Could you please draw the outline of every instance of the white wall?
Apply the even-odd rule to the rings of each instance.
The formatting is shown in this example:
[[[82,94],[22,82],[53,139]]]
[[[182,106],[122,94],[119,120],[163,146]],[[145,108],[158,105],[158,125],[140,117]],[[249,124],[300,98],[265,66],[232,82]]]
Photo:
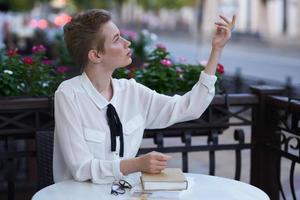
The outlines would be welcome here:
[[[298,29],[297,34],[300,39],[300,2],[298,2],[298,6],[297,17],[296,16],[297,21],[297,25]]]
[[[234,13],[236,13],[237,17],[236,31],[241,32],[249,32],[255,33],[259,32],[263,36],[268,37],[266,38],[282,37],[283,19],[283,0],[272,0],[268,1],[266,7],[262,4],[261,0],[208,0],[205,9],[204,25],[203,30],[205,31],[209,31],[213,28],[210,24],[216,20],[219,13],[229,17]],[[288,18],[288,27],[286,36],[291,37],[295,37],[300,36],[300,0],[288,0],[288,12],[287,10]],[[249,13],[248,15],[249,8],[248,10],[249,2],[251,6],[250,13],[251,20],[249,28],[248,26],[248,21]]]
[[[297,13],[300,12],[300,4],[299,0],[289,0],[288,5],[288,20],[289,18],[288,27],[288,35],[292,37],[298,36],[297,35],[300,29],[299,24],[300,26],[300,23],[298,22],[300,19],[299,20],[300,15]]]
[[[237,3],[238,7],[237,8],[237,19],[236,30],[239,32],[246,32],[248,28],[247,25],[248,10],[247,8],[248,4],[248,0],[239,0]]]
[[[238,15],[237,16],[236,28],[235,30],[239,32],[245,32],[256,33],[260,31],[261,23],[266,24],[265,19],[261,16],[262,10],[262,5],[261,0],[212,0],[218,2],[218,9],[217,13],[221,13],[229,18],[234,14]],[[248,22],[248,21],[250,20],[250,26]],[[249,6],[251,6],[250,10]],[[250,17],[250,19],[247,18]]]
[[[267,16],[269,21],[267,25],[268,25],[269,32],[269,36],[272,37],[276,37],[281,35],[282,33],[283,15],[283,4],[282,0],[275,0],[271,1],[268,1],[267,6],[267,10],[268,16]]]
[[[282,36],[283,16],[283,1],[281,0],[274,0],[268,2],[267,9],[269,21],[269,27],[270,35],[271,37],[275,37]],[[288,27],[286,36],[291,37],[296,37],[299,32],[300,27],[299,26],[299,20],[300,4],[299,0],[288,0],[287,7],[288,11],[287,12]]]
[[[216,21],[217,17],[217,8],[218,4],[217,0],[208,0],[204,6],[203,21],[202,31],[204,31],[204,33],[209,33],[213,31],[214,29],[214,24],[212,24]]]
[[[256,32],[255,33],[259,32],[259,23],[261,20],[260,16],[260,12],[262,8],[261,9],[262,4],[261,6],[261,0],[249,0],[252,1],[251,7],[252,5],[251,12],[251,28],[252,32]]]

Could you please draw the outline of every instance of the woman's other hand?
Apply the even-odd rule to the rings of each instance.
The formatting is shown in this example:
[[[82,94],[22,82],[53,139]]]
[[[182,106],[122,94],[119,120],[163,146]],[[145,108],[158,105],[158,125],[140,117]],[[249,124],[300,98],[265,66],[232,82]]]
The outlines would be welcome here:
[[[141,172],[152,173],[159,173],[166,168],[167,164],[167,161],[171,159],[171,156],[165,155],[165,154],[153,151],[147,154],[138,157],[138,163],[139,169]]]

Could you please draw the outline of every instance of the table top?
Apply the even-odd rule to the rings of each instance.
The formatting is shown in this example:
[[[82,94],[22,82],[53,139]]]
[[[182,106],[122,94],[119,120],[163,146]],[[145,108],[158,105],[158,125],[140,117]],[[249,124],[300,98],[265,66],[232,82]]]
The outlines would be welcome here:
[[[189,173],[184,174],[186,175],[188,182],[188,190],[177,192],[176,199],[187,200],[197,200],[201,199],[210,200],[241,200],[239,199],[248,200],[270,200],[268,196],[261,190],[251,185],[242,182],[220,177]],[[133,192],[135,189],[140,187],[140,185],[135,186],[131,191],[127,191],[125,194],[116,196],[110,194],[111,186],[110,184],[104,185],[100,185],[89,182],[77,182],[73,180],[69,180],[63,182],[57,183],[44,188],[36,193],[32,198],[32,200],[84,200],[88,199],[91,200],[107,200],[120,199],[129,200],[146,199],[144,198],[137,198],[133,197]],[[155,198],[155,196],[148,196],[147,200],[156,199],[162,199],[168,193],[163,193],[160,198]],[[172,199],[174,199],[174,195],[172,194]]]

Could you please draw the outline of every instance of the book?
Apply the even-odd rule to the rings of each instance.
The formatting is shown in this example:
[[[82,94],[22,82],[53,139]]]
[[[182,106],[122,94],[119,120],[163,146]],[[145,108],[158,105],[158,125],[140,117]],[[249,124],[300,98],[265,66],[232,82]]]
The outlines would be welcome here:
[[[162,173],[156,174],[142,173],[141,178],[141,183],[143,190],[149,191],[158,190],[167,190],[171,191],[178,190],[186,190],[188,186],[188,182],[186,178],[181,169],[177,168],[166,168],[166,169],[161,172]]]

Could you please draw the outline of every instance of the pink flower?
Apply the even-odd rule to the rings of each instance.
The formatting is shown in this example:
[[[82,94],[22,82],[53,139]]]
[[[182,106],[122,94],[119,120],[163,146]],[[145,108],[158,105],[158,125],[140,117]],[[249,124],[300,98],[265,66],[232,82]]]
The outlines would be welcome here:
[[[217,71],[219,74],[223,74],[224,72],[224,66],[222,64],[218,64],[217,67]]]
[[[200,60],[200,64],[204,66],[204,68],[207,64],[207,61],[206,60],[202,60],[201,62]]]
[[[156,48],[160,49],[164,51],[166,51],[167,50],[165,45],[161,43],[157,43],[159,44],[156,44]]]
[[[144,63],[142,66],[142,68],[147,68],[149,65],[149,63]]]
[[[179,60],[180,63],[186,63],[187,61],[188,60],[184,57],[180,57]]]
[[[30,57],[26,57],[22,58],[23,63],[30,65],[34,64],[33,63],[33,59]]]
[[[172,61],[168,59],[162,59],[160,62],[161,64],[167,67],[173,66],[172,65]]]
[[[7,56],[12,57],[16,56],[18,53],[18,49],[16,48],[14,49],[8,50],[6,53]]]
[[[133,31],[129,30],[123,30],[121,31],[121,35],[122,35],[129,38],[130,40],[134,40],[137,39],[137,33]]]
[[[176,67],[176,70],[177,74],[181,74],[183,71],[183,69],[179,67]]]
[[[57,67],[57,72],[61,73],[62,74],[63,74],[68,71],[69,71],[69,68],[66,66],[61,66]]]
[[[44,59],[43,61],[42,59],[42,63],[46,65],[52,65],[53,64],[53,60],[48,59]]]
[[[37,45],[36,45],[32,47],[32,51],[33,53],[37,53],[46,51],[46,48],[41,44]]]
[[[180,67],[176,67],[175,71],[176,69],[176,75],[180,78],[182,79],[183,77],[183,69]]]

